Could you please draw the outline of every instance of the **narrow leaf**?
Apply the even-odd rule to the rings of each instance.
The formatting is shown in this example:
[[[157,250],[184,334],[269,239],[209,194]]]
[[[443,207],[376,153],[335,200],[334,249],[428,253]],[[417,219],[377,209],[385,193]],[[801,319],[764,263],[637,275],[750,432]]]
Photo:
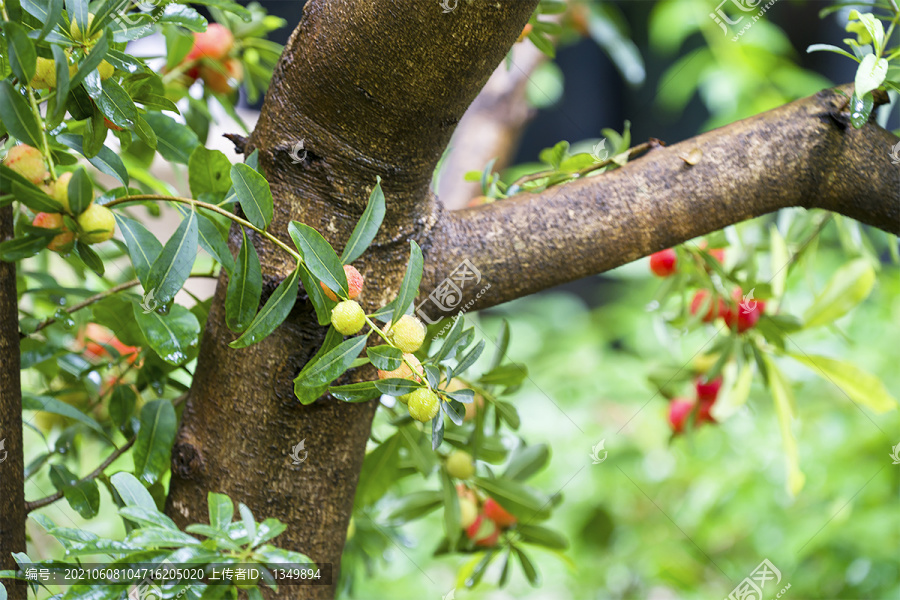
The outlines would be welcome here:
[[[384,194],[381,187],[381,181],[379,177],[375,187],[371,193],[365,211],[353,231],[341,256],[342,264],[350,264],[362,255],[375,238],[384,218],[386,211]]]
[[[405,313],[407,309],[418,295],[419,287],[423,272],[423,256],[420,248],[415,241],[410,241],[411,246],[410,257],[406,272],[395,302],[392,320],[392,325],[398,321]]]
[[[293,220],[289,226],[289,232],[305,263],[311,273],[340,296],[347,297],[349,293],[346,275],[340,260],[332,247],[319,232],[305,224]]]
[[[138,479],[149,485],[154,484],[165,471],[169,468],[171,449],[174,442],[177,422],[174,408],[170,400],[156,400],[148,403],[141,410],[140,420],[141,424],[133,450],[134,466],[134,471]]]
[[[238,339],[228,344],[233,348],[243,348],[262,340],[275,330],[287,317],[296,302],[299,284],[299,265],[278,287],[247,328]]]
[[[148,292],[152,290],[156,301],[164,305],[170,302],[188,278],[196,258],[198,245],[198,218],[194,210],[185,218],[165,245],[150,271],[147,283]]]
[[[240,333],[244,331],[249,325],[256,313],[260,301],[262,285],[262,278],[259,260],[257,253],[251,242],[247,238],[246,231],[242,229],[242,244],[234,268],[234,273],[229,279],[226,298],[226,322],[230,330]]]
[[[274,214],[274,202],[268,182],[260,173],[243,163],[233,164],[230,170],[231,181],[239,202],[249,221],[255,226],[261,229],[266,229],[271,222]]]

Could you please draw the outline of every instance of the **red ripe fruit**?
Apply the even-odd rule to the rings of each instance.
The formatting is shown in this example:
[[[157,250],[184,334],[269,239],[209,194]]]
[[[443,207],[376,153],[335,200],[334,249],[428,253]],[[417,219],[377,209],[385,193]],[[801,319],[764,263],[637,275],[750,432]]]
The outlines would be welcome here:
[[[732,330],[736,329],[738,333],[742,333],[754,327],[763,313],[765,306],[765,302],[760,300],[743,300],[743,292],[739,289],[735,289],[732,295],[735,302],[734,306],[730,307],[724,316],[726,323]]]
[[[696,291],[691,302],[690,311],[692,315],[698,315],[705,307],[706,311],[701,320],[708,323],[714,321],[717,316],[725,316],[729,310],[722,298],[716,298],[712,299],[709,291],[705,289],[701,289]]]
[[[697,378],[695,384],[697,397],[701,402],[705,401],[714,402],[716,399],[722,384],[722,378],[721,376],[709,381],[704,378]]]
[[[689,400],[681,398],[675,398],[670,402],[668,420],[673,431],[677,434],[682,432],[689,416],[694,407],[694,403]]]
[[[240,61],[231,57],[221,62],[208,62],[201,65],[199,69],[199,75],[207,87],[213,91],[220,94],[230,94],[235,91],[243,80],[243,68]]]
[[[699,425],[707,422],[712,423],[716,423],[715,419],[711,416],[711,411],[714,401],[703,401],[701,400],[699,404],[697,418],[697,424]]]
[[[350,265],[343,266],[348,283],[349,299],[355,299],[360,293],[363,287],[363,278],[357,269]],[[334,301],[338,300],[337,296],[322,282],[319,283],[328,298]]]
[[[670,248],[650,255],[650,268],[653,273],[660,277],[667,277],[673,274],[676,270],[677,256],[675,250]]]
[[[51,241],[47,246],[50,250],[62,253],[70,250],[74,241],[74,233],[66,228],[62,215],[58,213],[47,213],[41,212],[36,215],[32,223],[35,227],[50,229],[58,229],[62,232],[53,237]]]
[[[722,265],[725,260],[725,248],[718,248],[716,249],[712,249],[707,252]]]
[[[225,57],[231,49],[233,45],[234,39],[233,35],[229,29],[222,25],[217,23],[210,24],[205,32],[198,32],[194,33],[194,45],[184,60],[190,61],[202,58],[206,58],[214,60],[219,60]]]
[[[499,538],[499,530],[495,523],[489,519],[486,519],[483,514],[479,514],[475,521],[466,529],[466,535],[474,542],[476,546],[485,547],[491,547],[496,545]]]
[[[492,498],[488,498],[484,503],[483,508],[483,512],[485,516],[495,523],[498,527],[505,528],[509,527],[516,523],[517,519],[507,511],[498,503]]]

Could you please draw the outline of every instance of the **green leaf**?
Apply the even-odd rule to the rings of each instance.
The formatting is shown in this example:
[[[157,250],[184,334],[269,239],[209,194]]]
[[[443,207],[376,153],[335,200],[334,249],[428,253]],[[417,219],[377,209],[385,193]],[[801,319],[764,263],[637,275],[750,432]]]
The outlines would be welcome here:
[[[93,271],[99,276],[103,277],[105,270],[103,262],[99,255],[88,245],[76,239],[74,246],[75,254],[83,261],[85,265]]]
[[[45,236],[37,236],[27,235],[23,237],[10,240],[0,243],[0,260],[9,262],[13,262],[27,258],[35,255],[46,247],[51,241],[53,237]]]
[[[23,84],[30,82],[35,75],[37,55],[32,41],[23,27],[14,22],[4,22],[3,27],[6,37],[8,51],[9,63],[13,73]]]
[[[188,163],[189,173],[189,184],[192,195],[196,198],[205,193],[212,193],[218,201],[222,199],[232,186],[232,182],[230,172],[232,165],[224,153],[217,150],[211,150],[198,145],[192,152]]]
[[[522,483],[506,479],[491,479],[480,477],[475,477],[475,484],[495,500],[504,508],[520,520],[527,522],[533,519],[541,520],[550,517],[550,498],[540,491],[532,487]]]
[[[180,365],[193,358],[194,350],[198,347],[201,328],[196,316],[185,307],[175,304],[171,308],[167,314],[163,315],[155,310],[148,312],[138,304],[133,303],[133,314],[150,347],[165,361],[173,365]]]
[[[17,139],[22,142],[37,148],[41,147],[41,130],[35,117],[30,108],[28,102],[7,80],[0,81],[0,120],[9,132]]]
[[[405,494],[399,498],[397,502],[393,504],[391,509],[386,518],[391,525],[398,526],[418,519],[432,512],[438,508],[443,504],[443,493],[433,490],[421,490]]]
[[[341,262],[346,265],[351,263],[361,256],[373,241],[383,221],[386,211],[384,194],[381,185],[381,180],[379,176],[375,187],[371,193],[366,209],[353,231],[341,256]]]
[[[125,186],[128,187],[130,181],[128,173],[120,157],[107,146],[102,146],[96,155],[88,159],[91,164],[100,171],[117,179]],[[57,139],[70,148],[84,155],[83,142],[83,136],[74,134],[59,134]]]
[[[777,226],[773,224],[770,228],[770,237],[771,271],[773,274],[771,283],[772,289],[772,293],[775,298],[781,298],[784,294],[789,267],[790,257],[786,242],[778,230]]]
[[[398,396],[407,394],[417,389],[424,387],[424,383],[419,383],[409,379],[395,378],[389,378],[387,379],[381,379],[374,382],[376,387],[382,394],[386,394],[392,396]]]
[[[95,100],[98,107],[105,116],[117,126],[130,129],[134,127],[138,116],[137,108],[128,93],[118,84],[114,78],[108,78],[102,82],[102,93]]]
[[[201,32],[206,30],[208,24],[207,20],[194,9],[177,3],[173,3],[165,6],[163,14],[157,22],[175,24],[195,32]]]
[[[50,479],[58,491],[62,491],[71,508],[80,514],[82,518],[87,519],[93,518],[99,512],[100,498],[99,489],[95,480],[80,481],[62,465],[56,464],[50,466]]]
[[[541,577],[539,572],[529,557],[518,546],[511,546],[516,555],[530,584],[535,587],[539,586],[541,582]]]
[[[401,350],[388,345],[381,345],[368,348],[366,352],[373,365],[378,369],[386,371],[392,371],[401,367],[403,354]]]
[[[805,477],[799,466],[799,458],[795,439],[792,430],[794,397],[788,381],[768,355],[762,355],[768,375],[768,385],[772,395],[782,437],[787,465],[787,484],[788,490],[792,496],[796,496],[802,488],[805,482]]]
[[[90,31],[88,27],[89,15],[89,0],[65,0],[66,11],[70,20],[70,25],[77,25],[84,36],[90,35]]]
[[[318,280],[315,279],[305,264],[301,264],[300,273],[300,278],[304,289],[315,310],[319,325],[330,325],[331,309],[329,306],[330,301],[324,294]]]
[[[109,411],[110,417],[116,426],[121,427],[128,423],[134,412],[137,402],[137,395],[130,385],[116,385],[112,392],[109,403]]]
[[[188,278],[196,258],[198,246],[198,218],[196,212],[192,210],[188,216],[184,218],[175,232],[167,242],[152,267],[148,276],[146,290],[153,291],[155,300],[164,306],[172,300]]]
[[[498,333],[495,352],[491,362],[490,369],[493,370],[498,367],[506,356],[506,354],[510,340],[510,331],[508,321],[504,319],[502,322],[500,332]]]
[[[42,411],[67,417],[77,421],[87,426],[105,438],[106,434],[101,426],[93,419],[74,407],[51,396],[41,395],[34,395],[27,392],[23,392],[22,397],[22,405],[24,410],[35,410]]]
[[[136,274],[144,289],[149,291],[148,280],[152,266],[159,256],[163,247],[153,234],[148,231],[141,223],[114,212],[119,231],[121,231],[125,240],[126,246]]]
[[[305,224],[293,220],[289,226],[289,232],[296,246],[303,257],[305,264],[311,273],[339,296],[345,298],[349,295],[348,284],[342,263],[332,247],[319,232]]]
[[[202,248],[212,256],[221,264],[228,274],[232,274],[234,267],[234,259],[228,247],[225,236],[215,223],[203,213],[198,211],[197,213],[198,221],[198,240]],[[191,209],[179,204],[178,209],[185,217]]]
[[[266,229],[271,222],[274,214],[274,204],[272,194],[268,183],[263,175],[245,164],[239,163],[231,166],[230,173],[232,184],[240,204],[249,221],[255,226],[261,229]]]
[[[262,278],[259,260],[257,253],[251,242],[247,239],[246,230],[242,229],[243,241],[234,268],[234,272],[228,282],[226,298],[226,322],[230,330],[237,332],[243,332],[249,325],[256,313],[260,301],[262,285]]]
[[[100,39],[94,43],[93,47],[90,52],[79,64],[78,69],[70,81],[70,89],[74,90],[83,83],[85,84],[85,89],[90,97],[99,102],[99,98],[103,95],[103,90],[102,83],[99,78],[99,73],[95,74],[93,80],[88,76],[96,72],[98,67],[105,58],[109,49],[109,39],[105,32]]]
[[[279,285],[247,328],[238,339],[228,345],[233,348],[243,348],[258,342],[273,332],[288,316],[296,301],[299,287],[299,266]]]
[[[805,326],[809,328],[829,324],[847,313],[866,298],[871,291],[876,279],[875,271],[867,259],[860,258],[847,263],[839,268],[834,274],[812,304],[806,311],[804,315]]]
[[[167,516],[156,509],[157,508],[150,509],[140,506],[126,506],[120,508],[118,512],[122,516],[137,524],[146,525],[163,529],[168,529],[178,531],[177,525]]]
[[[410,241],[411,248],[410,253],[410,257],[405,275],[396,299],[394,306],[394,311],[391,325],[397,322],[405,313],[417,296],[423,272],[423,256],[420,248],[415,241]]]
[[[156,132],[144,117],[139,114],[135,126],[134,131],[140,139],[152,149],[157,150],[165,158],[171,162],[181,162],[182,155],[170,146],[172,141],[157,136]],[[143,116],[150,116],[148,114]]]
[[[480,340],[478,344],[464,356],[453,370],[453,375],[458,375],[464,372],[472,366],[478,359],[481,355],[486,344],[485,340]]]
[[[219,530],[223,529],[231,523],[234,513],[234,506],[232,501],[227,495],[213,492],[208,492],[208,508],[210,525]]]
[[[527,376],[527,369],[524,365],[520,365],[515,363],[509,363],[495,368],[481,376],[479,380],[480,384],[489,385],[513,386],[520,384]]]
[[[873,54],[868,54],[863,58],[858,67],[855,78],[855,92],[858,97],[862,98],[868,93],[879,87],[884,81],[887,75],[889,64],[885,58],[878,58]]]
[[[127,537],[126,541],[130,543],[147,549],[158,548],[192,546],[199,546],[202,542],[180,531],[153,527],[145,527],[133,530]]]
[[[562,535],[557,532],[543,526],[518,524],[516,526],[516,532],[521,536],[523,541],[529,543],[545,547],[556,550],[563,550],[567,549],[569,544],[567,539]]]
[[[177,421],[175,411],[170,400],[156,400],[148,403],[142,408],[140,416],[140,428],[133,448],[134,472],[138,479],[148,485],[154,484],[169,467],[172,446],[175,439]]]
[[[49,196],[42,190],[32,184],[26,185],[15,179],[11,184],[12,193],[14,197],[28,207],[38,212],[62,212],[63,208],[58,202]],[[2,165],[3,169],[0,172],[0,177],[5,177],[6,173],[9,169]]]
[[[294,392],[302,404],[310,404],[323,394],[329,384],[345,372],[362,351],[366,344],[367,336],[361,335],[345,340],[313,361],[304,368],[294,381]]]
[[[157,138],[157,149],[164,159],[171,162],[175,162],[187,165],[192,152],[200,143],[196,135],[189,127],[179,124],[171,118],[160,113],[148,113],[142,116]]]
[[[505,471],[503,476],[508,479],[513,480],[523,481],[527,479],[537,472],[544,468],[549,461],[550,456],[549,447],[545,444],[538,444],[529,446],[523,448],[514,454]]]
[[[897,400],[893,397],[880,379],[848,362],[841,361],[820,356],[795,353],[788,353],[792,358],[806,365],[840,389],[854,402],[866,406],[873,411],[879,414],[892,410],[897,407]]]
[[[139,506],[149,510],[156,510],[156,504],[152,497],[143,484],[130,473],[124,472],[118,472],[110,477],[110,482],[126,506]]]
[[[858,62],[858,59],[852,54],[836,46],[831,45],[827,44],[815,44],[808,46],[807,53],[810,53],[820,51],[825,51],[837,53],[852,59],[853,60]]]
[[[396,475],[399,468],[399,450],[401,446],[400,433],[395,433],[365,456],[357,488],[357,502],[362,506],[370,505],[382,497],[395,483]]]
[[[248,507],[244,503],[239,503],[238,508],[242,521],[246,538],[251,542],[256,536],[256,523],[252,513]]]
[[[363,382],[331,387],[327,388],[327,392],[340,400],[347,402],[363,402],[378,398],[382,394],[373,381]]]
[[[94,197],[92,182],[84,168],[78,168],[73,174],[68,184],[68,188],[69,206],[72,213],[77,216],[84,212],[93,201]]]
[[[63,48],[55,44],[51,45],[56,75],[56,106],[52,116],[54,121],[62,119],[68,102],[68,98],[70,87],[70,77],[67,58]],[[55,19],[51,18],[47,23]],[[56,3],[60,0],[54,0]]]
[[[450,543],[450,547],[455,547],[462,530],[459,499],[455,485],[447,471],[443,467],[440,471],[440,476],[442,485],[443,517],[443,522],[445,534]]]

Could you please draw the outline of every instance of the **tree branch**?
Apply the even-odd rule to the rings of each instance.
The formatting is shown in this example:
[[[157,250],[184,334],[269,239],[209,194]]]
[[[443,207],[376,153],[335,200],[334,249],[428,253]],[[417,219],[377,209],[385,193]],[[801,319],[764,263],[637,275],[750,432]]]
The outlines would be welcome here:
[[[846,98],[833,89],[818,94],[656,151],[621,168],[604,174],[476,208],[444,214],[432,234],[421,289],[424,295],[437,286],[467,257],[493,287],[479,299],[474,298],[483,286],[468,286],[460,305],[474,300],[471,310],[489,307],[557,285],[608,270],[695,237],[787,207],[819,208],[834,211],[895,234],[900,232],[900,166],[891,164],[889,153],[898,138],[871,122],[859,130],[851,128],[841,111]],[[697,147],[703,152],[700,162],[692,167],[681,158]]]

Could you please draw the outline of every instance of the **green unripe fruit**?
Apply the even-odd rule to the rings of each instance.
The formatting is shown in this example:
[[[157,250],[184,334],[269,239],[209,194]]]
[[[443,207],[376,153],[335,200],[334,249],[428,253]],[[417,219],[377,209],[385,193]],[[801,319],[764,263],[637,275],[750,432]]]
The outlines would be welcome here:
[[[471,455],[465,451],[459,450],[455,450],[449,456],[446,462],[446,467],[449,474],[453,477],[460,479],[470,479],[475,473],[475,465]]]
[[[387,334],[392,343],[404,353],[412,353],[418,350],[421,346],[424,340],[426,331],[424,325],[417,319],[409,315],[404,315],[391,327]]]
[[[49,183],[44,188],[47,194],[62,205],[65,212],[72,213],[69,206],[68,185],[73,175],[70,171],[60,175],[57,180]]]
[[[338,303],[332,311],[331,322],[335,329],[344,335],[353,335],[359,332],[365,324],[365,314],[361,306],[355,301],[349,300]]]
[[[421,422],[427,422],[436,416],[439,410],[439,401],[437,395],[427,388],[421,388],[414,391],[409,394],[408,407],[409,414],[415,419]]]
[[[408,393],[397,397],[400,402],[406,405],[408,405],[411,394],[412,393]]]
[[[37,89],[50,89],[56,87],[56,72],[54,60],[42,57],[38,57],[36,63],[36,72],[30,83],[31,87]]]
[[[77,221],[83,232],[79,237],[80,241],[89,244],[94,244],[106,241],[112,238],[115,230],[115,218],[112,212],[104,206],[100,206],[92,203],[86,210],[77,217]]]

